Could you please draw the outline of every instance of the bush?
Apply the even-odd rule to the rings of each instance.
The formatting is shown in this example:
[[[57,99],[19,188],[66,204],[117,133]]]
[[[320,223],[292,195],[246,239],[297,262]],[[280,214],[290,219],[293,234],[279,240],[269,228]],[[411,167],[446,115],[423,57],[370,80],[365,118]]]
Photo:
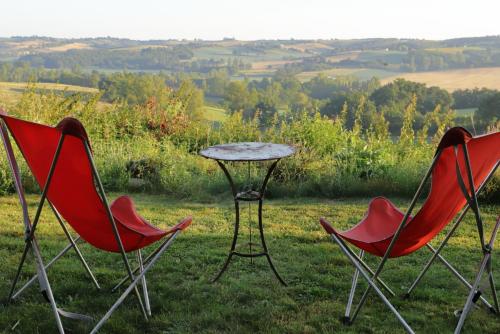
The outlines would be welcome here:
[[[202,198],[230,191],[227,181],[215,162],[198,156],[198,151],[208,146],[220,143],[240,141],[268,141],[292,144],[297,148],[296,154],[281,161],[275,170],[273,179],[269,185],[268,197],[312,196],[331,197],[387,195],[412,196],[431,161],[434,151],[436,138],[429,139],[425,131],[415,134],[412,129],[416,108],[414,99],[406,108],[402,138],[391,138],[384,115],[380,114],[369,128],[362,128],[361,115],[357,114],[352,129],[346,129],[344,115],[331,119],[315,114],[305,113],[285,121],[276,117],[266,129],[260,124],[258,115],[248,121],[241,113],[234,113],[216,129],[203,121],[191,120],[184,114],[178,100],[172,100],[170,105],[160,106],[150,102],[143,105],[131,106],[127,104],[100,104],[98,95],[88,98],[77,95],[38,94],[32,89],[27,90],[20,101],[8,111],[12,114],[27,119],[47,124],[55,124],[65,116],[75,116],[83,122],[89,134],[100,176],[107,190],[120,191],[144,191],[168,194],[173,196]],[[5,156],[3,153],[0,157],[0,194],[12,193],[14,189]],[[229,164],[229,168],[238,184],[245,184],[248,171],[248,164]],[[484,199],[494,200],[500,198],[500,178],[498,174],[485,190]],[[26,190],[30,192],[39,191],[24,162],[19,161]],[[435,126],[440,134],[450,124],[450,118],[445,117],[430,117],[426,119],[426,126]],[[255,163],[251,168],[251,183],[257,187],[267,169]],[[141,179],[139,184],[130,183],[130,178]]]

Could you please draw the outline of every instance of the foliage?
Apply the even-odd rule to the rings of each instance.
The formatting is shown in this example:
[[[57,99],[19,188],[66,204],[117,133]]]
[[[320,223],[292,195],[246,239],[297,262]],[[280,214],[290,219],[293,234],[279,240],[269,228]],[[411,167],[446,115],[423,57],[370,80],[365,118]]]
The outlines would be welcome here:
[[[500,92],[496,92],[489,96],[485,98],[480,102],[479,107],[476,114],[480,121],[487,124],[491,122],[495,122],[500,119]]]
[[[97,68],[116,69],[121,70],[125,69],[146,70],[165,70],[195,72],[209,72],[210,70],[222,67],[226,67],[232,72],[247,68],[247,65],[240,59],[236,58],[228,62],[223,59],[209,59],[193,60],[194,55],[193,51],[190,47],[183,45],[166,47],[147,47],[136,49],[74,49],[63,52],[51,52],[31,54],[20,57],[20,61],[29,63],[35,67],[43,67],[51,69],[68,68],[73,68],[78,67],[83,68],[90,67]]]
[[[396,79],[394,82],[387,84],[373,92],[370,97],[377,106],[381,106],[395,104],[402,104],[406,105],[415,96],[419,102],[418,111],[423,113],[431,111],[439,104],[443,108],[447,109],[452,105],[453,101],[452,96],[446,91],[437,87],[426,87],[425,84],[413,82],[402,79]]]
[[[160,104],[151,99],[143,104],[132,105],[122,102],[98,107],[99,94],[88,98],[78,94],[68,95],[57,93],[39,94],[34,86],[25,92],[19,103],[8,110],[12,114],[30,120],[48,124],[55,124],[67,115],[79,118],[87,129],[94,149],[96,161],[104,183],[109,190],[138,190],[129,181],[130,176],[136,178],[140,173],[130,167],[131,162],[147,161],[147,173],[143,173],[142,190],[165,193],[183,197],[196,197],[211,196],[227,189],[225,177],[214,162],[197,156],[200,150],[213,144],[241,141],[271,141],[293,144],[298,150],[294,156],[282,160],[276,169],[274,181],[270,185],[270,196],[318,196],[335,197],[342,196],[395,195],[410,196],[415,189],[432,157],[435,141],[429,142],[429,128],[433,127],[437,140],[452,122],[452,113],[444,113],[437,107],[425,121],[425,128],[417,132],[413,129],[418,102],[415,96],[406,107],[402,132],[399,140],[391,138],[383,112],[375,112],[369,124],[362,121],[369,101],[364,97],[353,109],[345,103],[340,114],[332,119],[310,110],[296,113],[287,119],[276,114],[264,124],[258,112],[251,118],[245,117],[243,112],[235,112],[216,127],[192,117],[185,106],[186,101],[173,95]],[[1,154],[0,175],[0,192],[5,193],[13,191],[5,158]],[[29,191],[37,191],[36,185],[23,164],[24,181]],[[247,167],[235,163],[229,167],[238,176],[236,180],[241,181]],[[253,176],[264,171],[256,165],[252,167]],[[352,126],[347,124],[351,116]]]
[[[497,92],[498,91],[490,89],[484,88],[476,88],[472,89],[457,90],[452,93],[454,102],[453,107],[457,109],[462,109],[478,107],[483,100]]]
[[[27,63],[5,63],[0,66],[0,80],[13,81],[25,81],[58,82],[100,88],[103,101],[112,102],[120,100],[132,104],[142,104],[150,100],[159,105],[168,104],[173,95],[181,99],[191,118],[201,118],[205,96],[214,103],[232,112],[243,111],[246,118],[254,118],[257,113],[263,125],[270,124],[275,117],[289,119],[305,111],[313,113],[318,110],[321,114],[336,117],[346,102],[349,108],[346,126],[353,127],[354,113],[362,98],[366,110],[361,119],[366,128],[377,116],[376,112],[382,113],[389,124],[389,132],[397,136],[402,125],[403,110],[415,94],[418,101],[414,125],[415,129],[420,129],[423,125],[425,114],[434,110],[439,104],[444,115],[453,106],[479,107],[479,103],[486,97],[495,94],[495,90],[481,89],[458,91],[451,95],[445,90],[437,87],[428,87],[424,84],[398,79],[391,83],[382,86],[377,78],[361,80],[351,76],[338,75],[333,77],[320,73],[307,82],[300,82],[295,71],[284,69],[277,70],[272,77],[251,80],[247,78],[235,81],[231,76],[231,71],[224,68],[213,69],[205,75],[186,74],[146,73],[125,72],[103,73],[95,71],[85,72],[78,67],[70,69],[50,70],[32,67]],[[477,126],[479,131],[484,131],[487,125],[494,122],[494,116],[488,113],[476,124],[469,118],[457,117],[457,122],[464,125]],[[436,127],[429,127],[428,132],[433,133]],[[453,96],[459,98],[454,104]]]

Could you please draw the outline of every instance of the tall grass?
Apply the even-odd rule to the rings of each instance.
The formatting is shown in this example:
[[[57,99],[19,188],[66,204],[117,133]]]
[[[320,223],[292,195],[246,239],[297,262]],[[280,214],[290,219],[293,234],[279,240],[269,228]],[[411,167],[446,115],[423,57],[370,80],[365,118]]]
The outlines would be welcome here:
[[[390,138],[387,122],[382,114],[367,128],[363,129],[360,112],[351,130],[346,128],[343,114],[332,120],[315,113],[305,113],[282,120],[277,117],[266,128],[259,124],[258,116],[251,120],[244,119],[241,113],[234,113],[216,128],[202,121],[191,121],[184,116],[182,103],[176,100],[162,107],[152,101],[142,106],[132,106],[125,104],[97,105],[100,96],[86,97],[55,93],[38,94],[34,89],[28,89],[19,102],[9,108],[8,113],[29,120],[53,125],[68,115],[81,119],[89,134],[100,174],[107,189],[117,191],[143,191],[169,194],[177,197],[201,199],[228,191],[227,181],[215,163],[198,156],[199,150],[214,144],[242,141],[267,141],[292,144],[297,148],[296,154],[281,161],[276,169],[267,195],[271,197],[288,197],[301,196],[334,197],[385,195],[411,196],[416,188],[431,160],[437,142],[445,129],[452,125],[452,117],[437,110],[427,117],[423,129],[417,132],[412,128],[417,102],[415,98],[407,107],[400,138]],[[247,164],[228,164],[239,184],[250,183],[255,188],[264,173],[266,163],[250,165],[250,181]],[[0,194],[14,191],[5,155],[0,154]],[[37,187],[25,164],[21,163],[23,181],[28,191],[37,191]],[[487,189],[487,198],[500,198],[500,179],[498,175]],[[439,133],[433,138],[428,138],[427,129],[436,125]]]

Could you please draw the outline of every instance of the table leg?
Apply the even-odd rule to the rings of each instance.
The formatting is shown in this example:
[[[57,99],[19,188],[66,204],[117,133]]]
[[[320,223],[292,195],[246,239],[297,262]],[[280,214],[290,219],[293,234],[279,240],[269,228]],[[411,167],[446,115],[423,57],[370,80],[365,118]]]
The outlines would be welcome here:
[[[233,239],[231,246],[231,248],[227,258],[222,268],[215,278],[214,277],[213,282],[216,282],[222,275],[226,270],[231,260],[235,250],[237,242],[239,229],[239,203],[235,198],[235,223]]]
[[[233,256],[234,255],[253,258],[254,257],[265,256],[273,272],[278,280],[285,286],[287,286],[286,282],[280,276],[275,267],[269,254],[265,240],[263,226],[262,211],[264,195],[268,181],[279,160],[274,161],[269,168],[260,190],[258,200],[259,202],[258,213],[259,231],[263,252],[255,254],[251,252],[247,254],[236,252],[237,241],[239,232],[240,215],[240,211],[238,194],[232,178],[224,164],[220,161],[216,160],[220,167],[222,169],[230,184],[235,204],[235,224],[233,238],[230,251],[223,266],[218,274],[213,280],[214,283],[220,278],[227,269]]]
[[[269,254],[265,240],[263,227],[262,218],[262,211],[263,199],[259,200],[258,216],[259,224],[259,229],[261,240],[262,246],[268,262],[272,270],[276,277],[280,282],[282,284],[287,287],[287,284],[281,277],[277,271],[273,263]]]

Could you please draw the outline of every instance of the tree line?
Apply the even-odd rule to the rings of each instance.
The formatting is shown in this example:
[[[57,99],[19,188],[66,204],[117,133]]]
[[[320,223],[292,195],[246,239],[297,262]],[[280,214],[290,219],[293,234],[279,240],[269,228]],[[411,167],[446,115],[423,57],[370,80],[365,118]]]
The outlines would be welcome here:
[[[362,80],[349,76],[329,77],[321,73],[305,83],[298,80],[293,71],[278,70],[273,77],[257,80],[233,80],[226,69],[212,70],[204,76],[184,74],[169,74],[160,72],[156,74],[124,72],[104,73],[95,71],[85,72],[78,69],[68,70],[50,70],[30,67],[26,62],[17,66],[10,63],[5,63],[0,66],[0,81],[37,82],[54,82],[98,88],[102,93],[102,100],[109,102],[119,101],[134,105],[154,102],[160,106],[171,101],[172,95],[183,100],[189,115],[193,118],[202,118],[206,99],[222,106],[231,113],[242,112],[245,118],[258,118],[263,125],[282,120],[286,121],[303,113],[319,113],[330,118],[345,117],[346,126],[350,128],[354,126],[356,114],[360,112],[363,125],[367,127],[383,119],[388,122],[390,132],[397,135],[402,126],[405,109],[415,97],[417,101],[414,128],[422,128],[429,117],[446,117],[453,109],[478,108],[474,120],[461,119],[465,126],[474,121],[479,129],[483,128],[499,119],[500,91],[485,89],[459,90],[451,94],[438,87],[428,87],[424,84],[398,79],[391,83],[382,86],[377,78]]]

